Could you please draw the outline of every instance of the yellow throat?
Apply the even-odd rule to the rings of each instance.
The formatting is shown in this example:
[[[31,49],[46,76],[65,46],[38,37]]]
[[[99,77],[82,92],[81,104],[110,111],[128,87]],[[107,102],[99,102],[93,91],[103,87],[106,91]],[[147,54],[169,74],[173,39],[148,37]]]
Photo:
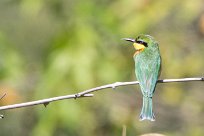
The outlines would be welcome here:
[[[145,47],[143,44],[135,43],[133,43],[133,45],[137,52],[138,51],[143,51]]]

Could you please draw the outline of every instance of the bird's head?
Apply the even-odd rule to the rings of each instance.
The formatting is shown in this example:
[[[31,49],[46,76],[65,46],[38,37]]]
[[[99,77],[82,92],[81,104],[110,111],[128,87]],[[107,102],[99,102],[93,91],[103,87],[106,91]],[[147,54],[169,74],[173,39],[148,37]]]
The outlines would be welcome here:
[[[130,42],[133,42],[133,45],[136,50],[136,51],[135,55],[143,51],[148,48],[151,48],[152,45],[156,45],[153,43],[156,43],[153,37],[149,35],[140,35],[135,39],[128,38],[124,38],[122,39]]]

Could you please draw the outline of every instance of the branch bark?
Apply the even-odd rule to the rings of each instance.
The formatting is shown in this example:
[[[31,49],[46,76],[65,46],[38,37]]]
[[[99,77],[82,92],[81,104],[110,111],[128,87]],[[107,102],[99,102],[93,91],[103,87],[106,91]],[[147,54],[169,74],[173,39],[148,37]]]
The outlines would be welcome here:
[[[140,83],[137,81],[132,81],[130,82],[117,82],[110,84],[105,85],[90,89],[80,92],[76,94],[67,95],[63,96],[61,96],[50,98],[34,101],[22,103],[10,105],[2,106],[1,105],[0,110],[4,110],[20,108],[25,107],[37,105],[43,104],[45,107],[50,103],[56,101],[67,99],[73,99],[84,97],[91,97],[95,95],[91,94],[90,93],[101,90],[109,88],[115,89],[116,87],[120,86],[135,85]],[[199,81],[204,81],[204,77],[200,77],[196,78],[190,78],[172,79],[168,79],[158,80],[158,83],[163,83],[178,82],[182,82]]]

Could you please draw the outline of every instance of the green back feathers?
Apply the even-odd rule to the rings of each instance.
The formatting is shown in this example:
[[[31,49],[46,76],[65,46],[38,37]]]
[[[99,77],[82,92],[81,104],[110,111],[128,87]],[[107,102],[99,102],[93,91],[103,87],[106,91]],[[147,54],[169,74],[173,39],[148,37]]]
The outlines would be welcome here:
[[[161,60],[160,55],[158,44],[154,39],[154,38],[148,35],[141,35],[136,38],[136,41],[141,41],[145,43],[147,43],[146,47],[143,51],[138,54],[134,56],[135,64],[135,70],[136,76],[138,80],[140,83],[140,85],[143,95],[148,97],[152,97],[160,71]]]

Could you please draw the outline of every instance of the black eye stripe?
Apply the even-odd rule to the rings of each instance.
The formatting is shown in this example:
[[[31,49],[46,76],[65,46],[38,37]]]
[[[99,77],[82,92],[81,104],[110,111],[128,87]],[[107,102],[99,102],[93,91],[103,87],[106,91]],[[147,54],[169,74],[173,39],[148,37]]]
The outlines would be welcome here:
[[[147,43],[143,41],[136,41],[136,43],[142,44],[146,47],[148,47]]]

